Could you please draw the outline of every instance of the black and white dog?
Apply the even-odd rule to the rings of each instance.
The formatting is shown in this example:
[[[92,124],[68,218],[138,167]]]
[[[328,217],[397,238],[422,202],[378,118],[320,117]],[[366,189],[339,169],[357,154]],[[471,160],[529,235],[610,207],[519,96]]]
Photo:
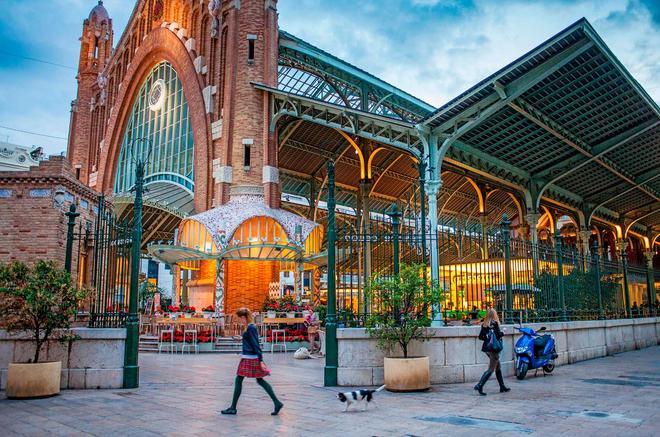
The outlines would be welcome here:
[[[376,390],[370,389],[363,389],[355,391],[350,392],[338,393],[337,396],[340,401],[345,404],[344,412],[346,412],[352,403],[364,403],[363,412],[367,409],[368,404],[372,402],[375,404],[373,394],[381,391],[387,386],[383,385]]]

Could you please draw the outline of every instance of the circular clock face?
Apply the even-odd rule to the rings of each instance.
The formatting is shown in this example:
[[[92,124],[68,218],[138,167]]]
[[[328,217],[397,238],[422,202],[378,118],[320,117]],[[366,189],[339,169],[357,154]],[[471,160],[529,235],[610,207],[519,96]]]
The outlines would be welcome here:
[[[158,79],[153,83],[149,92],[149,96],[148,100],[149,102],[149,106],[152,111],[156,111],[160,110],[163,106],[165,102],[166,98],[166,87],[165,83],[163,79]]]

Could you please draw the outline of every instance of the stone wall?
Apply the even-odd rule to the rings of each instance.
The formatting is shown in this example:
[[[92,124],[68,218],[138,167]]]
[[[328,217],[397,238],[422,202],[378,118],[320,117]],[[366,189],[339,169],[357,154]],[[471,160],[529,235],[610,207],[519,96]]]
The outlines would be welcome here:
[[[525,325],[537,330],[543,325],[555,337],[558,356],[555,364],[562,365],[660,344],[660,318],[650,318],[571,322],[559,322]],[[409,349],[409,356],[430,356],[431,382],[435,384],[472,382],[477,381],[487,367],[487,356],[480,351],[482,342],[478,340],[479,326],[429,328],[427,341],[413,343]],[[364,329],[348,328],[338,330],[338,381],[341,386],[369,386],[383,384],[383,351],[377,348],[375,340],[371,340]],[[520,335],[511,325],[505,325],[504,351],[501,355],[502,370],[505,376],[515,375],[513,346]],[[390,356],[400,356],[400,351],[395,352]]]
[[[123,384],[123,371],[126,330],[122,328],[73,328],[73,332],[81,338],[69,344],[51,341],[42,348],[40,360],[47,361],[62,361],[61,389],[82,389],[121,388]],[[9,362],[26,362],[34,356],[34,344],[27,334],[8,334],[5,330],[0,330],[0,390],[4,390],[6,386],[7,370]]]

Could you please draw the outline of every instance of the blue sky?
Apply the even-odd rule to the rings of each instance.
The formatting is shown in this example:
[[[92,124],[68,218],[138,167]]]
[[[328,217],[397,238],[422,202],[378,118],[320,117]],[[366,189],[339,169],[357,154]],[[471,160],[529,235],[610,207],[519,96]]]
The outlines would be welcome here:
[[[521,55],[583,16],[588,19],[615,54],[656,101],[660,101],[660,0],[548,0],[544,1],[446,0],[279,0],[280,27],[370,72],[432,104],[438,106]],[[0,104],[0,140],[25,145],[41,145],[50,155],[66,150],[66,139],[40,137],[8,130],[2,126],[66,138],[68,133],[70,103],[76,92],[75,78],[82,22],[97,0],[0,0]],[[104,0],[113,22],[117,42],[131,13],[135,0]],[[56,63],[70,68],[36,62],[14,56],[16,54]]]

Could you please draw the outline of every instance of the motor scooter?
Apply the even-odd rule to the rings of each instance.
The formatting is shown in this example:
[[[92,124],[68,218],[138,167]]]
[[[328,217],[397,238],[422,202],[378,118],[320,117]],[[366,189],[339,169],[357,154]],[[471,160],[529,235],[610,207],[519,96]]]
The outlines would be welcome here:
[[[527,374],[528,370],[542,368],[544,373],[551,373],[555,366],[554,361],[558,356],[555,347],[555,338],[550,334],[546,334],[540,335],[531,328],[519,326],[514,328],[523,334],[517,341],[515,345],[516,365],[516,376],[518,380],[523,380]],[[540,327],[539,332],[545,331],[546,327]]]

